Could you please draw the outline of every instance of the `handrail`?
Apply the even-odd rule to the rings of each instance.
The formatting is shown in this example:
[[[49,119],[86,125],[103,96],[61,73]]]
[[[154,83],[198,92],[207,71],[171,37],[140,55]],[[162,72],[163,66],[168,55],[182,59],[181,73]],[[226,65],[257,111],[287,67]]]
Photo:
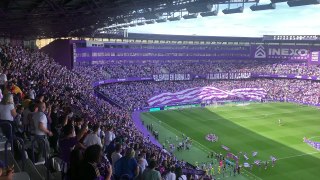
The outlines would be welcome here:
[[[8,164],[8,144],[10,141],[11,145],[11,152],[13,152],[13,129],[12,124],[8,121],[7,123],[5,120],[1,120],[3,121],[0,121],[0,127],[4,125],[8,125],[9,127],[10,137],[7,137],[7,139],[5,143],[5,159],[4,161],[6,167]]]
[[[33,155],[32,160],[34,164],[35,162],[35,157],[34,150],[35,142],[37,141],[41,141],[41,146],[42,146],[44,147],[40,147],[43,148],[43,154],[45,161],[45,165],[47,169],[47,174],[45,175],[47,175],[46,179],[49,180],[49,164],[47,154],[48,149],[47,149],[45,137],[41,137],[36,135],[34,138],[34,140],[32,142],[32,157]]]
[[[22,169],[24,172],[25,164],[26,156],[25,151],[25,147],[24,140],[21,138],[17,137],[15,138],[22,146],[21,154],[22,160]]]

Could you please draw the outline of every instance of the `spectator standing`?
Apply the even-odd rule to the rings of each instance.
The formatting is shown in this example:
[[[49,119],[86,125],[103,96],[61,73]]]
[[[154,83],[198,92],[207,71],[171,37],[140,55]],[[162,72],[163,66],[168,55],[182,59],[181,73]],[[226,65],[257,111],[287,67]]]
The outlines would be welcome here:
[[[123,146],[119,143],[117,143],[115,147],[115,151],[114,151],[111,156],[113,171],[114,169],[115,163],[123,156],[120,154],[122,147]]]
[[[113,131],[113,127],[111,126],[109,127],[108,127],[106,132],[105,133],[105,145],[104,143],[105,147],[109,145],[111,141],[112,142],[116,137]]]
[[[44,139],[45,145],[44,145],[47,150],[47,154],[51,153],[50,152],[50,148],[49,143],[47,136],[51,136],[53,135],[51,131],[47,129],[48,122],[47,118],[44,112],[45,112],[46,108],[46,104],[44,102],[40,102],[39,104],[38,102],[38,112],[34,113],[32,117],[34,125],[34,129],[35,137],[39,139]],[[41,142],[43,141],[37,141],[38,147],[39,148],[38,153],[39,153],[38,157],[38,161],[43,161],[42,157],[44,150],[42,145],[41,147]]]
[[[169,172],[166,174],[165,179],[166,180],[176,180],[176,174],[174,173],[175,169],[174,167],[171,167]]]
[[[15,132],[14,127],[13,121],[15,116],[17,115],[16,110],[14,106],[12,94],[5,94],[5,95],[2,100],[0,104],[0,121],[5,122],[9,122],[12,126],[12,130],[13,134]],[[1,125],[2,131],[7,138],[9,139],[11,138],[10,131],[9,127],[6,125]]]
[[[161,180],[161,175],[159,171],[155,170],[156,166],[157,168],[157,163],[155,159],[151,159],[150,163],[149,164],[148,168],[145,169],[143,173],[142,178],[144,180]]]
[[[132,148],[128,148],[130,149],[127,149],[125,156],[119,159],[115,164],[115,177],[119,179],[124,176],[128,177],[129,180],[133,180],[134,178],[138,176],[139,172],[139,168],[136,159],[134,158],[135,152]]]
[[[97,144],[101,146],[102,148],[102,145],[100,137],[98,135],[99,127],[100,127],[97,123],[95,126],[94,124],[93,131],[94,132],[92,132],[86,136],[83,142],[86,147],[90,147],[89,146]]]
[[[102,148],[100,145],[96,144],[88,147],[87,148],[84,154],[84,158],[82,163],[80,167],[79,174],[79,178],[85,180],[95,180],[99,179],[100,180],[102,179],[109,180],[111,179],[112,171],[112,167],[110,166],[109,165],[106,171],[107,171],[107,176],[104,178],[101,176],[98,168],[98,164],[101,162],[101,158],[103,154],[102,152]]]

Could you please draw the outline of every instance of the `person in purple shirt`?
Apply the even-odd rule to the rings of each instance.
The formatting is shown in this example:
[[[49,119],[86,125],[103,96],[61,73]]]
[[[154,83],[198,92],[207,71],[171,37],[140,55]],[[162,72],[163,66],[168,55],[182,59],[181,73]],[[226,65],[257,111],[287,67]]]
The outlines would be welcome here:
[[[64,134],[65,135],[59,142],[60,152],[60,156],[63,161],[68,164],[70,163],[70,156],[71,152],[76,145],[79,145],[79,147],[84,147],[79,141],[87,131],[87,126],[85,125],[75,137],[74,128],[72,124],[68,124],[63,128]]]

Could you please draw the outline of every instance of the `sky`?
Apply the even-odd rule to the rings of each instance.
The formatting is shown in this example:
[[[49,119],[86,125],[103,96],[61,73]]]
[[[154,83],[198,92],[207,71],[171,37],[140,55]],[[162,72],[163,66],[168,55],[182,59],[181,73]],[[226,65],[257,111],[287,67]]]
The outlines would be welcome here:
[[[157,23],[150,25],[132,27],[128,29],[129,33],[167,34],[182,35],[216,36],[226,36],[249,37],[261,37],[264,35],[320,35],[320,5],[314,5],[295,7],[290,7],[285,3],[276,3],[276,10],[255,11],[254,13],[249,7],[253,4],[247,4],[242,14],[232,14],[226,15],[221,12],[227,6],[220,6],[218,16],[208,17],[201,17],[199,14],[198,18],[186,20],[182,19],[178,21],[162,23]],[[260,4],[266,4],[270,3],[270,0],[260,0]],[[230,7],[233,8],[238,7],[235,5]]]

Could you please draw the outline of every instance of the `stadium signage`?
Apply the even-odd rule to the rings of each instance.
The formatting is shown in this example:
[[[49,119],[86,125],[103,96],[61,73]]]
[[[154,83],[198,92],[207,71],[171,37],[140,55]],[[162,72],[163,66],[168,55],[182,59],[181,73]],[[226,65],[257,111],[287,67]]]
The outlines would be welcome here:
[[[270,47],[268,55],[269,53],[269,55],[273,55],[290,56],[308,56],[308,50],[306,49],[299,49],[283,48],[271,48]]]
[[[251,76],[251,78],[260,78],[258,77],[267,78],[280,78],[295,79],[312,80],[320,80],[320,77],[316,76],[299,75],[293,74],[286,75],[276,74],[254,74],[254,72]]]
[[[181,81],[190,80],[192,79],[190,74],[157,74],[153,75],[153,80],[156,81]]]
[[[303,46],[286,46],[266,45],[252,45],[251,48],[251,57],[255,59],[279,59],[283,60],[287,59],[294,60],[308,60],[311,56],[311,52],[310,54],[311,49]]]
[[[222,79],[220,80],[225,79],[247,79],[251,77],[251,73],[247,72],[233,72],[229,73],[211,73],[206,75],[206,79],[217,80]]]

